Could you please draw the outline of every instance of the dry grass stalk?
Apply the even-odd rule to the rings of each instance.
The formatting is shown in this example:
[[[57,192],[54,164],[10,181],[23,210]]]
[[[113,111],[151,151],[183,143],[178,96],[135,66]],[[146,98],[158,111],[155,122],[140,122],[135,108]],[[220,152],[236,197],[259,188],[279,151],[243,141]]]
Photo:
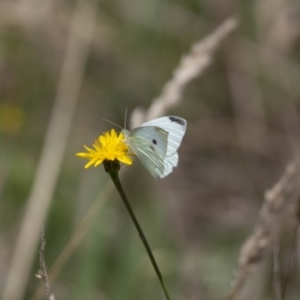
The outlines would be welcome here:
[[[274,234],[273,235],[273,247],[272,251],[273,261],[273,290],[274,300],[281,300],[282,294],[281,274],[279,257],[280,253],[279,237],[276,233]]]
[[[203,73],[212,62],[214,52],[224,38],[228,36],[237,26],[237,22],[234,18],[229,18],[215,31],[205,38],[193,45],[190,52],[182,57],[178,67],[174,70],[172,78],[165,85],[160,96],[153,100],[152,104],[146,112],[145,112],[138,108],[133,111],[131,118],[131,127],[133,128],[139,125],[144,121],[156,118],[163,115],[167,110],[177,105],[182,98],[182,94],[184,89],[191,80]]]
[[[299,222],[297,227],[296,236],[296,256],[295,254],[296,258],[295,258],[297,261],[297,267],[300,268],[300,220],[297,222]]]
[[[39,268],[38,273],[36,276],[37,278],[41,278],[42,279],[44,283],[45,293],[48,300],[56,300],[55,296],[52,292],[51,294],[49,279],[47,271],[47,268],[45,260],[45,249],[46,245],[45,232],[44,227],[42,227],[41,238],[41,244],[39,252],[40,256],[39,261],[40,259],[40,270]]]
[[[269,190],[265,193],[265,200],[260,212],[260,219],[252,235],[247,240],[242,247],[239,258],[239,264],[235,279],[228,299],[233,299],[238,293],[244,285],[248,277],[255,269],[259,264],[273,243],[273,235],[276,229],[276,221],[278,221],[278,217],[283,214],[285,208],[299,197],[300,175],[300,162],[296,162],[289,165],[286,169],[280,180]]]
[[[282,290],[282,299],[285,299],[288,287],[290,284],[291,275],[296,270],[294,269],[299,268],[300,262],[300,197],[299,195],[297,202],[292,205],[290,210],[291,214],[291,216],[295,221],[295,225],[294,234],[293,238],[292,245],[289,252],[288,257],[286,268],[284,272],[285,273],[285,277],[283,281]]]
[[[24,294],[38,243],[40,229],[45,220],[52,198],[66,148],[74,114],[84,73],[88,53],[92,40],[94,28],[96,21],[97,1],[88,1],[80,0],[73,17],[72,28],[58,85],[56,97],[50,119],[40,160],[37,169],[36,174],[23,219],[20,225],[20,231],[17,238],[6,283],[4,287],[3,300],[22,300]],[[83,38],[82,32],[86,33]]]
[[[109,198],[109,197],[113,190],[113,183],[109,180],[102,188],[97,198],[93,203],[76,227],[72,235],[50,269],[49,274],[52,283],[56,281],[57,278],[69,260],[72,255],[81,243],[84,238],[89,230],[93,221],[98,214],[100,210]],[[40,285],[36,290],[30,300],[37,300],[41,298],[42,292],[42,288]]]

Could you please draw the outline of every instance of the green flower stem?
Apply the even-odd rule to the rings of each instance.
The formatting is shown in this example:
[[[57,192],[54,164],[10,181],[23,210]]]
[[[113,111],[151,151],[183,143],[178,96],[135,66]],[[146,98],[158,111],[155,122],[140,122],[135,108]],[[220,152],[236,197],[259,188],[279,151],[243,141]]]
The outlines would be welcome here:
[[[119,168],[117,167],[113,167],[111,162],[108,167],[105,163],[105,168],[108,173],[110,174],[111,178],[119,193],[127,209],[134,224],[143,243],[153,266],[160,282],[166,297],[168,300],[172,300],[171,299],[165,286],[162,275],[156,262],[150,247],[147,240],[131,207],[128,200],[126,195],[123,189],[119,179],[118,172]]]

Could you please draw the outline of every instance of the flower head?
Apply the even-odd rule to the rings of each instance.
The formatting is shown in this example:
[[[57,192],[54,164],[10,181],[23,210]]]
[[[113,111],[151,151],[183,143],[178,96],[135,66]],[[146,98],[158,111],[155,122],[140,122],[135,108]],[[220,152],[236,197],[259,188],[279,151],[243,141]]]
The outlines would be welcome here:
[[[82,158],[86,158],[90,160],[84,167],[87,168],[93,165],[96,166],[100,165],[103,161],[108,160],[112,161],[116,159],[121,162],[125,164],[132,165],[132,160],[128,154],[128,145],[124,141],[125,137],[124,137],[123,133],[119,133],[119,136],[113,128],[110,132],[106,132],[102,135],[98,137],[93,145],[94,149],[89,148],[84,146],[88,152],[83,152],[75,154]]]

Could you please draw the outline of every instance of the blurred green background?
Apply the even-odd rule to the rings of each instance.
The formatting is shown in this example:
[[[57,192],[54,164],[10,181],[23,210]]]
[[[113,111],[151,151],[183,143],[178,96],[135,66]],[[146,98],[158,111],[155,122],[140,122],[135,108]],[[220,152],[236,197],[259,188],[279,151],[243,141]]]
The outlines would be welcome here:
[[[114,189],[102,196],[109,179],[103,167],[84,169],[85,161],[76,157],[75,153],[83,151],[83,145],[91,146],[96,137],[113,126],[96,116],[101,116],[123,126],[125,112],[128,108],[128,118],[137,107],[147,109],[160,93],[184,54],[189,52],[192,45],[211,33],[228,17],[234,16],[240,21],[237,30],[224,39],[213,56],[213,61],[205,72],[190,82],[185,89],[180,104],[165,113],[186,118],[188,124],[187,131],[179,151],[179,166],[166,178],[156,182],[137,160],[132,167],[124,166],[122,170],[122,181],[133,208],[154,252],[172,299],[224,299],[229,292],[241,246],[255,226],[265,191],[275,183],[283,172],[285,166],[296,157],[299,150],[300,108],[300,7],[298,1],[277,0],[253,1],[209,0],[161,1],[151,0],[99,1],[86,1],[96,15],[91,42],[82,61],[82,80],[68,80],[69,92],[78,89],[78,101],[74,103],[75,112],[70,133],[66,138],[66,146],[45,222],[47,246],[45,256],[49,271],[71,237],[93,203],[102,200],[103,204],[89,221],[90,226],[76,249],[69,255],[58,276],[51,284],[51,289],[58,299],[101,299],[105,300],[164,299],[161,288],[142,244],[119,196]],[[69,53],[68,43],[75,12],[80,11],[84,1],[17,0],[0,2],[0,295],[4,290],[16,243],[47,135],[52,110],[59,93],[63,67],[72,53],[76,56],[77,46]],[[263,280],[245,299],[272,299],[272,291],[270,258],[266,257],[259,273]],[[26,280],[25,299],[41,299],[32,298],[41,282],[34,276],[39,268],[37,252],[30,276]],[[298,299],[297,286],[291,284],[287,294],[288,299]],[[84,45],[86,28],[84,22],[77,26]],[[58,110],[66,114],[66,120],[70,119],[69,110],[62,106]],[[61,145],[51,144],[53,158],[58,154],[55,149]],[[299,278],[296,271],[289,278],[292,283]],[[286,244],[286,253],[293,246]]]

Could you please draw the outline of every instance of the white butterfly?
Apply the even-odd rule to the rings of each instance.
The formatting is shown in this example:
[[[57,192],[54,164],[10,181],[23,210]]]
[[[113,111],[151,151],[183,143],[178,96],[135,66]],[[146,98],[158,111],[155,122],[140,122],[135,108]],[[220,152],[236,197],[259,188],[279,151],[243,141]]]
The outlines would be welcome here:
[[[178,155],[177,150],[181,143],[183,137],[185,133],[187,124],[186,120],[175,116],[167,116],[165,117],[159,118],[145,123],[138,127],[130,131],[123,129],[123,133],[125,137],[125,141],[133,152],[139,159],[141,162],[151,174],[156,179],[165,177],[172,172],[173,168],[177,166],[178,162]]]

